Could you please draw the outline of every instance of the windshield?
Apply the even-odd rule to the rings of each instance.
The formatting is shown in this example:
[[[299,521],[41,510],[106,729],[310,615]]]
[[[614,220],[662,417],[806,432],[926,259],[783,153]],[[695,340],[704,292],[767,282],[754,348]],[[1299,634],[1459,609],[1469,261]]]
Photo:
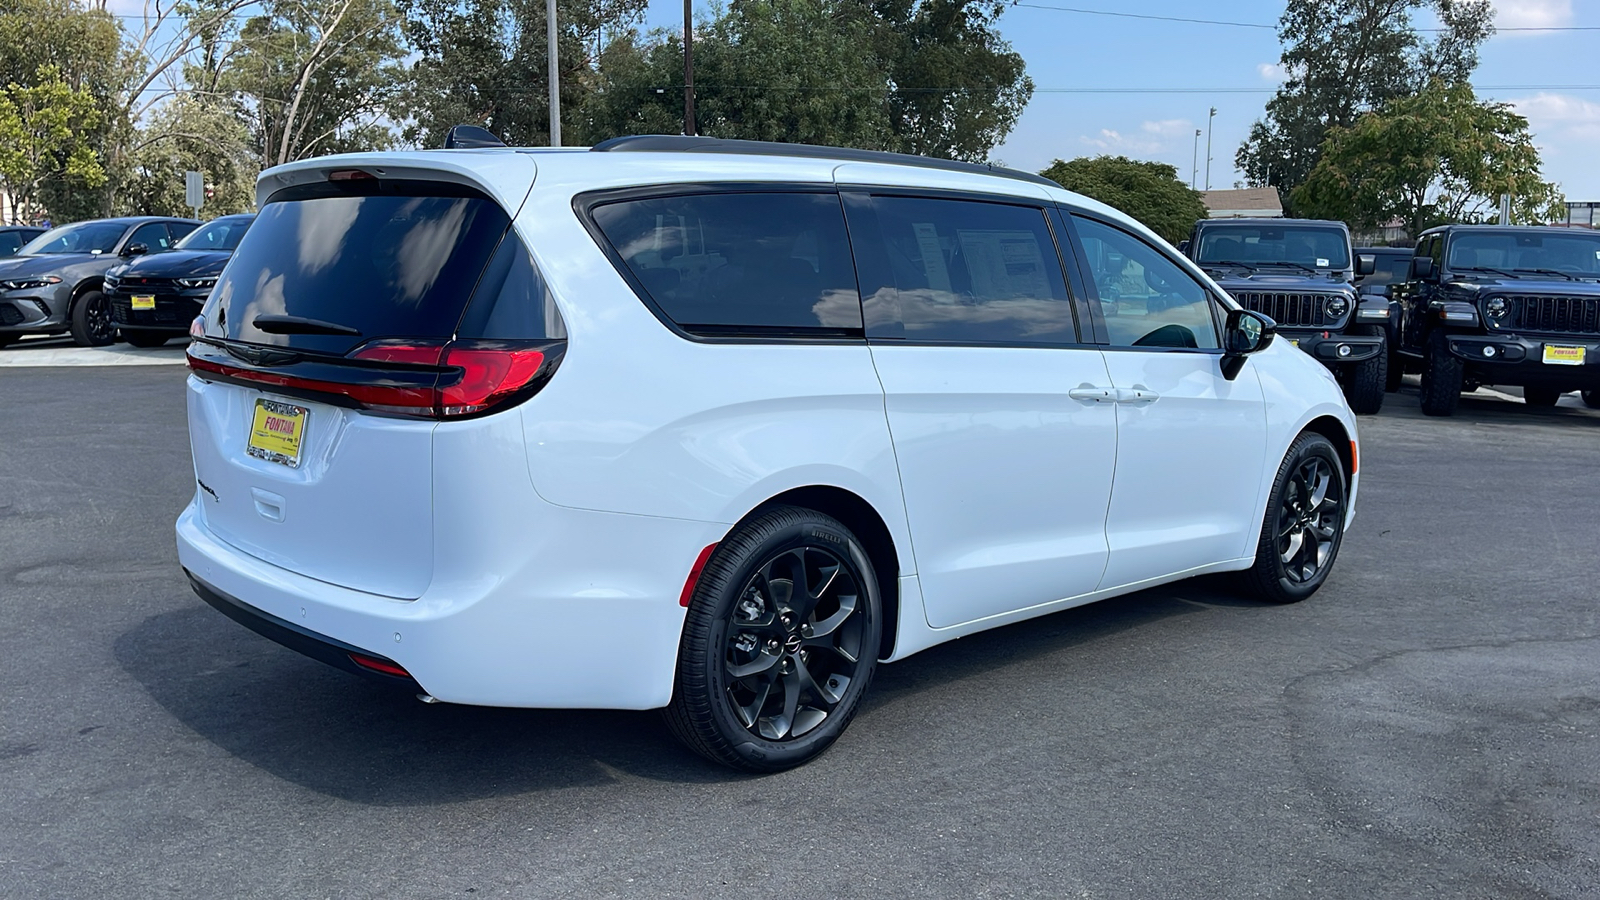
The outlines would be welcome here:
[[[1461,269],[1478,267],[1508,270],[1551,270],[1578,275],[1600,275],[1600,235],[1586,232],[1552,231],[1548,234],[1517,232],[1458,233],[1451,242],[1448,254],[1448,268]]]
[[[118,222],[92,221],[61,226],[46,232],[22,248],[18,254],[26,256],[74,253],[111,252],[127,229],[126,224]]]
[[[185,250],[211,250],[234,251],[254,217],[228,217],[214,220],[203,225],[191,232],[176,244],[176,249]]]
[[[1350,265],[1348,238],[1342,229],[1331,227],[1275,225],[1206,226],[1202,231],[1196,259],[1199,263],[1241,262],[1256,265],[1290,263],[1322,269],[1343,269]]]

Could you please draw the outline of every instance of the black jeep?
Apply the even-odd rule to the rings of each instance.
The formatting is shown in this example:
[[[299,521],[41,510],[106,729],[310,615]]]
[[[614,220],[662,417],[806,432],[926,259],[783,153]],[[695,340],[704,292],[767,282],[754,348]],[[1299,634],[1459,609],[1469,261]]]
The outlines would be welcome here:
[[[1281,335],[1329,368],[1341,382],[1353,412],[1376,413],[1381,407],[1386,389],[1388,356],[1385,326],[1391,319],[1391,303],[1376,294],[1360,299],[1352,282],[1356,274],[1371,274],[1372,257],[1354,260],[1348,228],[1337,221],[1278,219],[1201,220],[1195,226],[1185,251],[1244,307],[1273,318]]]
[[[1455,226],[1432,229],[1420,237],[1407,282],[1395,290],[1402,307],[1401,353],[1409,367],[1421,371],[1422,410],[1428,415],[1447,416],[1455,411],[1461,392],[1483,385],[1521,386],[1528,406],[1554,406],[1562,393],[1580,390],[1587,405],[1600,408],[1600,233],[1532,226]]]

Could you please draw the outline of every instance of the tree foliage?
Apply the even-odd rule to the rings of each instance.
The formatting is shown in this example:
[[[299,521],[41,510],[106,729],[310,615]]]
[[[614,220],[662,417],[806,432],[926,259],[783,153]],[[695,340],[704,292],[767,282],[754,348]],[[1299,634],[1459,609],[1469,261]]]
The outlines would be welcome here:
[[[1284,48],[1280,62],[1287,78],[1267,105],[1265,118],[1256,122],[1236,155],[1236,164],[1250,186],[1275,186],[1287,197],[1315,167],[1329,129],[1353,126],[1362,114],[1394,99],[1415,95],[1435,79],[1450,84],[1464,82],[1477,65],[1477,48],[1493,32],[1491,4],[1486,0],[1290,0],[1278,28]],[[1430,9],[1439,19],[1443,30],[1431,39],[1423,39],[1413,27],[1412,13]]]
[[[1501,193],[1511,194],[1515,218],[1523,222],[1541,222],[1561,199],[1555,186],[1542,180],[1539,155],[1528,130],[1528,122],[1507,104],[1478,101],[1469,85],[1438,82],[1415,96],[1389,101],[1381,110],[1365,115],[1351,127],[1335,129],[1329,136],[1318,165],[1293,195],[1294,207],[1305,215],[1343,220],[1369,230],[1398,217],[1414,235],[1437,223],[1481,220],[1489,210],[1497,208]]]
[[[1060,184],[1065,188],[1100,201],[1121,211],[1142,223],[1170,242],[1176,243],[1186,238],[1197,220],[1206,218],[1207,212],[1200,194],[1180,179],[1176,167],[1158,162],[1132,160],[1126,157],[1105,155],[1091,158],[1085,157],[1067,161],[1057,160],[1039,174]]]
[[[41,64],[30,87],[13,82],[0,92],[0,175],[13,210],[33,211],[42,186],[51,182],[91,189],[103,184],[107,178],[98,157],[84,136],[93,133],[101,121],[95,97],[86,89],[75,89],[66,83],[58,66]]]
[[[254,206],[254,185],[260,166],[251,133],[232,107],[205,96],[180,96],[154,111],[128,154],[129,181],[125,190],[118,195],[116,213],[191,216],[185,197],[184,172],[201,171],[213,193],[200,212],[206,217],[247,211]]]

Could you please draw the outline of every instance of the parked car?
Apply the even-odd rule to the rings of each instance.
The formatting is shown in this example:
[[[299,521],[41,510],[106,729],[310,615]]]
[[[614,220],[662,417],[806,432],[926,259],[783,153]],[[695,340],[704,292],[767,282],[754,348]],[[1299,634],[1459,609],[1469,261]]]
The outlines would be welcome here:
[[[159,217],[132,217],[79,222],[53,228],[22,247],[15,259],[0,261],[0,348],[10,344],[24,335],[70,333],[78,346],[101,346],[113,343],[116,333],[102,288],[106,271],[135,256],[166,250],[200,223],[194,220]]]
[[[1293,602],[1315,593],[1334,564],[1358,494],[1356,423],[1331,376],[1144,226],[1030,173],[877,152],[683,137],[616,138],[586,152],[476,149],[328,156],[269,169],[258,182],[258,214],[193,327],[187,387],[196,492],[176,524],[179,560],[200,597],[242,624],[315,658],[419,692],[426,701],[529,707],[659,708],[686,745],[718,762],[755,771],[793,767],[825,750],[857,711],[877,665],[974,632],[1195,575],[1229,571],[1266,601]]]
[[[1455,225],[1429,230],[1419,240],[1407,283],[1395,290],[1403,309],[1401,354],[1422,372],[1421,400],[1424,413],[1446,417],[1455,411],[1461,392],[1482,385],[1521,386],[1527,406],[1553,407],[1562,393],[1581,390],[1585,404],[1600,409],[1600,235],[1589,231],[1532,227]]]
[[[46,228],[33,226],[0,226],[0,259],[6,259],[16,256],[21,247],[45,232]]]
[[[187,336],[189,323],[198,315],[217,278],[254,217],[243,214],[222,217],[203,224],[178,241],[171,252],[140,257],[107,272],[104,290],[111,312],[112,323],[130,344],[139,347],[161,347],[170,337]]]
[[[1386,369],[1386,390],[1391,393],[1399,390],[1406,367],[1405,361],[1397,356],[1400,344],[1399,332],[1401,313],[1398,302],[1394,300],[1394,287],[1406,281],[1413,252],[1410,247],[1372,247],[1357,249],[1358,268],[1370,270],[1370,274],[1356,278],[1356,287],[1364,305],[1370,307],[1369,296],[1380,297],[1387,301],[1390,312],[1384,323],[1385,342],[1388,358]],[[1371,265],[1362,262],[1366,257],[1372,257]]]
[[[1392,314],[1387,301],[1360,298],[1353,284],[1355,277],[1370,275],[1353,254],[1347,225],[1338,221],[1240,218],[1199,221],[1191,233],[1187,252],[1243,307],[1272,317],[1281,335],[1336,374],[1355,413],[1370,414],[1380,410],[1388,384],[1388,353],[1385,327]]]

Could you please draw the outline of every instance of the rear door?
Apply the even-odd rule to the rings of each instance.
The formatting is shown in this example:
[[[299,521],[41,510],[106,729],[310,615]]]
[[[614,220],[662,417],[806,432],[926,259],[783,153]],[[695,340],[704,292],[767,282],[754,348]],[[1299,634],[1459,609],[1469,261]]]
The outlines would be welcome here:
[[[404,399],[405,390],[429,391],[434,377],[426,367],[373,368],[382,364],[351,359],[376,347],[426,346],[455,337],[475,288],[503,240],[516,241],[507,209],[475,189],[452,183],[365,179],[306,184],[280,192],[266,203],[226,267],[203,313],[205,339],[191,346],[189,425],[203,517],[210,531],[242,551],[316,579],[396,598],[416,598],[432,575],[432,420],[368,409],[316,386],[361,376],[365,388]],[[239,370],[254,380],[228,377]]]
[[[1104,525],[1116,449],[1116,422],[1102,353],[1079,340],[1075,312],[1047,211],[1024,200],[939,197],[860,191],[846,194],[871,354],[882,383],[928,621],[933,627],[946,627],[1087,593],[1099,583],[1107,556]]]

